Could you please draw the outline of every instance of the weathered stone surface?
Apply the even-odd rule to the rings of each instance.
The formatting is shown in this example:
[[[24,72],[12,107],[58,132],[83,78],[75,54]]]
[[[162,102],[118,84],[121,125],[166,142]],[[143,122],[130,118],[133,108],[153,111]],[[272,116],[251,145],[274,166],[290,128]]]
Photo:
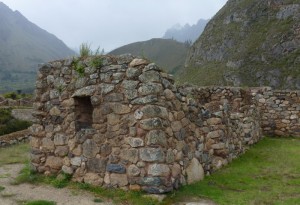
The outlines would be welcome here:
[[[91,96],[93,95],[97,88],[95,85],[90,85],[92,86],[88,86],[75,91],[75,93],[71,96],[74,97],[78,97]]]
[[[106,171],[113,173],[123,174],[126,173],[126,169],[123,165],[119,164],[108,164],[106,168]]]
[[[120,123],[120,115],[118,115],[113,113],[108,115],[107,116],[107,121],[109,125],[115,125],[119,123]]]
[[[163,127],[163,125],[162,120],[159,118],[153,118],[149,119],[141,120],[140,123],[141,128],[146,129],[144,130],[148,130],[159,129]]]
[[[127,185],[128,183],[128,179],[126,174],[116,174],[114,173],[110,175],[110,184],[113,186],[117,185],[119,187],[123,187]]]
[[[152,145],[159,145],[163,147],[166,147],[167,145],[167,140],[165,134],[165,132],[161,130],[151,130],[151,131],[147,133],[146,140],[147,138],[147,142],[146,144],[151,146]]]
[[[84,182],[90,184],[94,185],[95,186],[101,186],[103,184],[103,180],[98,174],[94,173],[86,173],[84,176]]]
[[[58,116],[62,113],[61,112],[56,105],[55,107],[51,108],[50,112],[48,113],[52,116]]]
[[[144,83],[151,82],[160,82],[161,78],[159,72],[155,71],[150,71],[142,73],[139,77],[139,80]]]
[[[67,174],[73,174],[73,170],[72,167],[69,167],[64,165],[62,168],[62,171]]]
[[[97,145],[93,140],[89,139],[87,139],[83,144],[82,149],[83,147],[83,155],[88,158],[92,158],[96,156],[96,155],[99,151],[99,147]]]
[[[137,77],[141,74],[142,70],[141,69],[133,68],[129,67],[126,72],[126,76],[130,79],[132,79]]]
[[[224,131],[220,130],[216,130],[216,131],[209,132],[207,135],[207,138],[213,138],[211,139],[223,137],[224,135]]]
[[[140,138],[135,138],[129,137],[131,138],[127,138],[129,139],[127,140],[131,147],[135,148],[139,147],[143,147],[144,145],[144,141]]]
[[[104,101],[109,102],[119,102],[123,101],[124,97],[122,93],[111,93],[109,94],[104,97]]]
[[[158,83],[145,83],[141,84],[141,85],[138,90],[139,94],[143,96],[148,95],[162,93],[163,89],[162,85]]]
[[[174,121],[171,123],[171,127],[174,132],[179,132],[180,130],[181,128],[182,130],[182,125],[181,121]]]
[[[68,154],[69,150],[68,146],[57,146],[55,150],[55,155],[62,157],[66,156]]]
[[[114,90],[115,86],[113,84],[101,83],[99,86],[102,94],[107,94]]]
[[[54,144],[57,145],[66,145],[68,141],[68,137],[64,134],[61,134],[59,133],[55,135],[54,138]]]
[[[139,168],[135,165],[133,165],[133,164],[129,166],[127,172],[130,177],[134,177],[139,176],[140,172],[141,172]]]
[[[138,160],[139,154],[137,153],[139,153],[138,149],[128,149],[126,150],[121,150],[121,152],[120,157],[125,160],[129,161],[133,163],[136,163]]]
[[[87,161],[87,167],[88,171],[96,173],[104,173],[106,169],[106,160],[102,159],[92,158]]]
[[[141,65],[145,65],[150,64],[148,63],[150,62],[145,59],[141,59],[135,58],[137,59],[134,59],[130,62],[129,67],[136,67]]]
[[[144,106],[141,110],[143,112],[143,116],[144,118],[148,118],[159,117],[164,119],[168,119],[168,112],[166,108],[160,106],[152,105],[148,105]]]
[[[124,105],[119,103],[112,103],[111,105],[111,109],[112,109],[114,113],[119,114],[126,114],[130,112],[131,110],[131,109],[128,105]]]
[[[152,95],[148,95],[148,96],[137,98],[132,101],[131,100],[131,104],[136,104],[140,105],[145,104],[154,103],[158,101],[158,100],[157,96]]]
[[[154,176],[169,176],[170,174],[170,169],[168,165],[162,164],[150,164],[148,170],[148,174]]]
[[[75,158],[71,158],[70,163],[75,166],[80,166],[82,161],[81,157],[73,157]]]
[[[161,179],[158,177],[144,177],[140,179],[139,184],[143,186],[159,186],[163,183]]]
[[[55,146],[54,147],[54,142],[49,138],[43,138],[42,141],[42,149],[50,150],[54,150]]]
[[[128,80],[124,80],[121,85],[124,89],[128,89],[131,90],[136,88],[139,83],[139,81]]]
[[[217,125],[222,123],[222,122],[221,118],[211,118],[207,120],[208,125]]]
[[[204,171],[202,166],[196,158],[193,158],[190,163],[186,170],[187,176],[187,180],[188,184],[191,184],[198,181],[202,180],[204,177]]]
[[[162,149],[160,148],[144,148],[140,149],[140,156],[141,160],[148,162],[164,162],[165,158],[165,155]]]
[[[46,161],[45,166],[49,166],[50,168],[58,170],[61,169],[62,165],[63,167],[63,160],[59,157],[49,156]]]

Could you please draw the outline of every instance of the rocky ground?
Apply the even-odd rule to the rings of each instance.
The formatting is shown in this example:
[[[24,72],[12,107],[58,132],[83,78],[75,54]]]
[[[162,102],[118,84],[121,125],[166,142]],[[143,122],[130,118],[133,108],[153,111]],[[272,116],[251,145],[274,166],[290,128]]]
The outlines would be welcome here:
[[[34,200],[40,200],[55,201],[59,205],[72,205],[76,204],[85,205],[113,205],[113,202],[105,202],[99,203],[94,202],[95,197],[91,194],[81,191],[75,190],[71,190],[67,188],[59,189],[50,186],[42,185],[37,185],[27,184],[13,185],[12,183],[24,165],[20,164],[13,164],[0,167],[0,186],[6,188],[0,192],[0,205],[22,205],[25,201]],[[190,201],[196,201],[194,202],[179,202],[174,205],[215,205],[212,201],[204,200],[199,201],[199,199],[195,200],[191,199]],[[161,197],[158,198],[162,199]]]
[[[82,194],[77,190],[70,190],[66,188],[62,189],[57,189],[53,187],[41,185],[24,184],[16,185],[11,184],[20,171],[24,165],[20,164],[15,164],[11,165],[7,165],[0,167],[0,185],[6,189],[0,192],[0,205],[15,205],[22,204],[22,202],[30,200],[40,200],[55,201],[59,205],[72,205],[76,204],[85,205],[95,205],[93,204],[102,205],[113,205],[109,202],[97,203],[94,202],[95,197],[91,194],[86,193]]]

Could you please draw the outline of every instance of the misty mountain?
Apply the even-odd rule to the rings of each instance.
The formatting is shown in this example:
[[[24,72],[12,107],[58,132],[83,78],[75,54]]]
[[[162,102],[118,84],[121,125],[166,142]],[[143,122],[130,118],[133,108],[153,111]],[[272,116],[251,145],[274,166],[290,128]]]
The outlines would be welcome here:
[[[179,24],[174,25],[174,26],[166,31],[163,37],[165,39],[172,39],[176,40],[180,42],[184,42],[189,41],[195,42],[204,30],[206,25],[207,24],[209,20],[200,19],[197,23],[191,26],[188,24],[184,24],[186,25],[182,26]]]
[[[147,41],[137,42],[126,45],[116,49],[108,53],[114,55],[119,55],[127,53],[130,53],[134,55],[143,57],[148,59],[154,62],[168,72],[174,74],[184,66],[185,59],[187,54],[188,48],[186,44],[170,39],[161,39],[157,38],[153,39]]]
[[[2,92],[11,89],[24,89],[24,87],[33,87],[34,83],[35,73],[37,69],[38,64],[74,55],[76,53],[70,49],[60,40],[55,36],[40,28],[28,20],[18,11],[13,11],[8,7],[4,3],[0,2],[0,92]],[[15,88],[11,88],[13,84]]]

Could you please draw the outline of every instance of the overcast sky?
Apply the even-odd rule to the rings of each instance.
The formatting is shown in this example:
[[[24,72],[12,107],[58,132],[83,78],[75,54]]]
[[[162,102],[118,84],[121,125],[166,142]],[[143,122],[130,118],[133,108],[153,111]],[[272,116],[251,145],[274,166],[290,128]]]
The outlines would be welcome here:
[[[167,29],[178,23],[183,24],[188,23],[191,25],[196,23],[200,18],[205,19],[209,19],[225,4],[227,0],[0,0],[13,10],[18,10],[28,19],[42,28],[55,35],[66,43],[70,48],[78,48],[82,42],[87,42],[92,44],[94,48],[99,46],[107,51],[129,43],[162,37]]]

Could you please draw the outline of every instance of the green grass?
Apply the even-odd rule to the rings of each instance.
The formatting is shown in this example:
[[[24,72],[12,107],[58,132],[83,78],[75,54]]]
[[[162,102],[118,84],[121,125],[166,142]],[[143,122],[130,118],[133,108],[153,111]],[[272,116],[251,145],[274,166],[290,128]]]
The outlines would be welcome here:
[[[0,166],[2,166],[6,164],[25,163],[28,162],[29,154],[29,144],[19,144],[17,145],[16,145],[4,148],[0,148]]]
[[[265,138],[260,142],[249,150],[247,153],[236,160],[228,166],[199,182],[194,184],[183,187],[180,190],[168,195],[163,204],[165,205],[191,198],[207,198],[212,200],[221,205],[232,204],[238,205],[257,204],[296,205],[294,204],[300,204],[300,139],[288,138]]]
[[[0,186],[0,192],[4,190],[5,188],[6,187]]]
[[[32,200],[34,201],[29,201],[24,204],[25,205],[56,205],[56,202],[52,201],[40,200]]]

